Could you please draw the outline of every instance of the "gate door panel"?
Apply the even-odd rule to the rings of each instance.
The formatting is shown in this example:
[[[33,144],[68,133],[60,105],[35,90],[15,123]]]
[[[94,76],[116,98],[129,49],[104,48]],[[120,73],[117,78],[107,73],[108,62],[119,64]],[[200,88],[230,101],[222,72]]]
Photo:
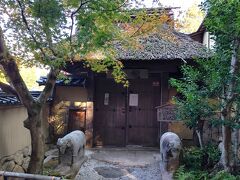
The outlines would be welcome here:
[[[125,114],[126,113],[125,108],[125,90],[121,85],[116,83],[111,79],[96,79],[95,104],[95,108],[94,129],[94,139],[96,145],[104,145],[125,146]]]
[[[160,104],[160,83],[157,81],[146,79],[148,80],[136,80],[130,81],[128,106],[128,144],[133,145],[153,146],[157,145],[158,137],[158,125],[155,107]],[[135,95],[135,99],[130,97]],[[135,105],[134,102],[132,102],[135,101]]]

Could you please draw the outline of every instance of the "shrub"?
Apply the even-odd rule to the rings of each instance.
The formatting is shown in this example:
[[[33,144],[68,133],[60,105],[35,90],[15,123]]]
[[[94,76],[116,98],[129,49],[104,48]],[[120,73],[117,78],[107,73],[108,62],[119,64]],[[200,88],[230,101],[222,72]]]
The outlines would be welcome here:
[[[229,173],[224,171],[220,171],[212,177],[210,177],[207,171],[190,171],[184,168],[184,166],[181,166],[176,172],[174,176],[174,179],[177,180],[240,180],[240,176],[236,176],[232,175]]]
[[[217,146],[212,144],[207,144],[202,150],[198,147],[189,147],[184,149],[183,152],[183,158],[181,162],[182,166],[178,169],[174,176],[174,179],[179,180],[240,180],[240,176],[235,176],[229,173],[224,171],[220,171],[213,175],[209,175],[210,171],[219,160],[221,154],[220,153]]]
[[[203,151],[205,155],[207,158],[207,165],[204,167],[208,169],[210,168],[213,168],[215,164],[217,164],[218,163],[220,159],[221,153],[217,146],[213,144],[207,144],[203,149]],[[204,161],[206,161],[205,158]]]
[[[213,168],[215,164],[219,161],[220,156],[220,152],[217,147],[217,146],[212,144],[208,144],[202,149],[201,149],[198,147],[193,147],[185,148],[183,151],[183,156],[182,165],[184,165],[187,169],[194,170],[202,170],[206,169]]]
[[[176,172],[174,176],[174,179],[179,180],[206,180],[208,179],[208,175],[207,172],[201,171],[190,171],[185,169],[184,166],[181,166]]]
[[[189,148],[185,148],[183,151],[183,158],[182,163],[187,169],[196,170],[200,170],[201,168],[203,155],[203,151],[200,148],[196,147],[191,147]]]
[[[230,174],[230,173],[223,171],[219,171],[215,176],[210,179],[211,180],[239,180],[240,178],[239,176],[235,176]]]

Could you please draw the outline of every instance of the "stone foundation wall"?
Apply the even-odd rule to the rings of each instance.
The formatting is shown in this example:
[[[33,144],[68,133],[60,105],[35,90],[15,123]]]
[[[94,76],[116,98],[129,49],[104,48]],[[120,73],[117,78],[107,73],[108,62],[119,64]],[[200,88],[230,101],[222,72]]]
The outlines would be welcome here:
[[[25,107],[21,105],[0,105],[0,155],[0,159],[3,157],[13,154],[19,150],[22,149],[27,146],[30,146],[31,142],[30,131],[24,127],[23,123],[26,119],[28,115]],[[49,125],[48,121],[49,113],[49,106],[50,105],[46,104],[42,112],[43,114],[44,120],[42,123],[43,129],[44,129],[43,133],[45,134],[45,142],[48,142],[49,136]]]
[[[29,130],[27,129],[23,126],[23,122],[27,117],[27,113],[26,109],[22,106],[2,106],[1,104],[0,109],[0,125],[1,123],[0,130],[0,159],[5,156],[7,156],[13,154],[17,151],[24,148],[25,146],[29,146],[31,143]]]
[[[25,147],[24,149],[20,150],[13,154],[9,156],[6,156],[0,159],[0,170],[5,171],[15,172],[24,173],[26,172],[30,161],[30,157],[31,151],[29,147]]]

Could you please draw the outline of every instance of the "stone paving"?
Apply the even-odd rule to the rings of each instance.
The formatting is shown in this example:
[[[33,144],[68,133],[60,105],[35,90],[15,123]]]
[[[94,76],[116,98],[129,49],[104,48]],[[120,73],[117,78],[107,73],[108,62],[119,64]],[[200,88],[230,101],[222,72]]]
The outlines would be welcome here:
[[[96,149],[86,150],[86,155],[88,159],[82,166],[75,179],[80,180],[103,180],[107,179],[120,180],[160,180],[160,176],[159,161],[160,157],[158,149],[128,148],[98,148]]]

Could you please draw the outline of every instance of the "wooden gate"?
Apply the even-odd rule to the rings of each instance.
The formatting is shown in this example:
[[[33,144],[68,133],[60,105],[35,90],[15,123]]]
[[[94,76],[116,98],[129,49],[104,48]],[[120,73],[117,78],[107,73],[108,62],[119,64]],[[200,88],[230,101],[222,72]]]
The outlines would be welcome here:
[[[95,103],[94,124],[94,139],[96,145],[104,145],[125,146],[125,136],[126,132],[125,123],[126,123],[125,118],[125,112],[126,114],[125,105],[125,89],[120,84],[116,84],[112,79],[97,79],[96,82]]]
[[[130,82],[128,97],[128,124],[128,144],[148,146],[154,146],[157,144],[158,136],[158,125],[155,107],[160,104],[160,81],[152,79],[150,81],[149,79],[143,80],[145,79],[137,80],[135,79]],[[135,95],[138,100],[136,104],[130,102],[135,100],[131,97]]]
[[[95,145],[110,145],[119,146],[132,145],[153,146],[157,145],[158,137],[158,126],[156,109],[155,107],[160,105],[160,81],[152,79],[135,79],[130,81],[130,86],[128,89],[123,87],[121,84],[116,84],[113,79],[100,78],[96,80],[95,97],[94,129],[94,135]]]

